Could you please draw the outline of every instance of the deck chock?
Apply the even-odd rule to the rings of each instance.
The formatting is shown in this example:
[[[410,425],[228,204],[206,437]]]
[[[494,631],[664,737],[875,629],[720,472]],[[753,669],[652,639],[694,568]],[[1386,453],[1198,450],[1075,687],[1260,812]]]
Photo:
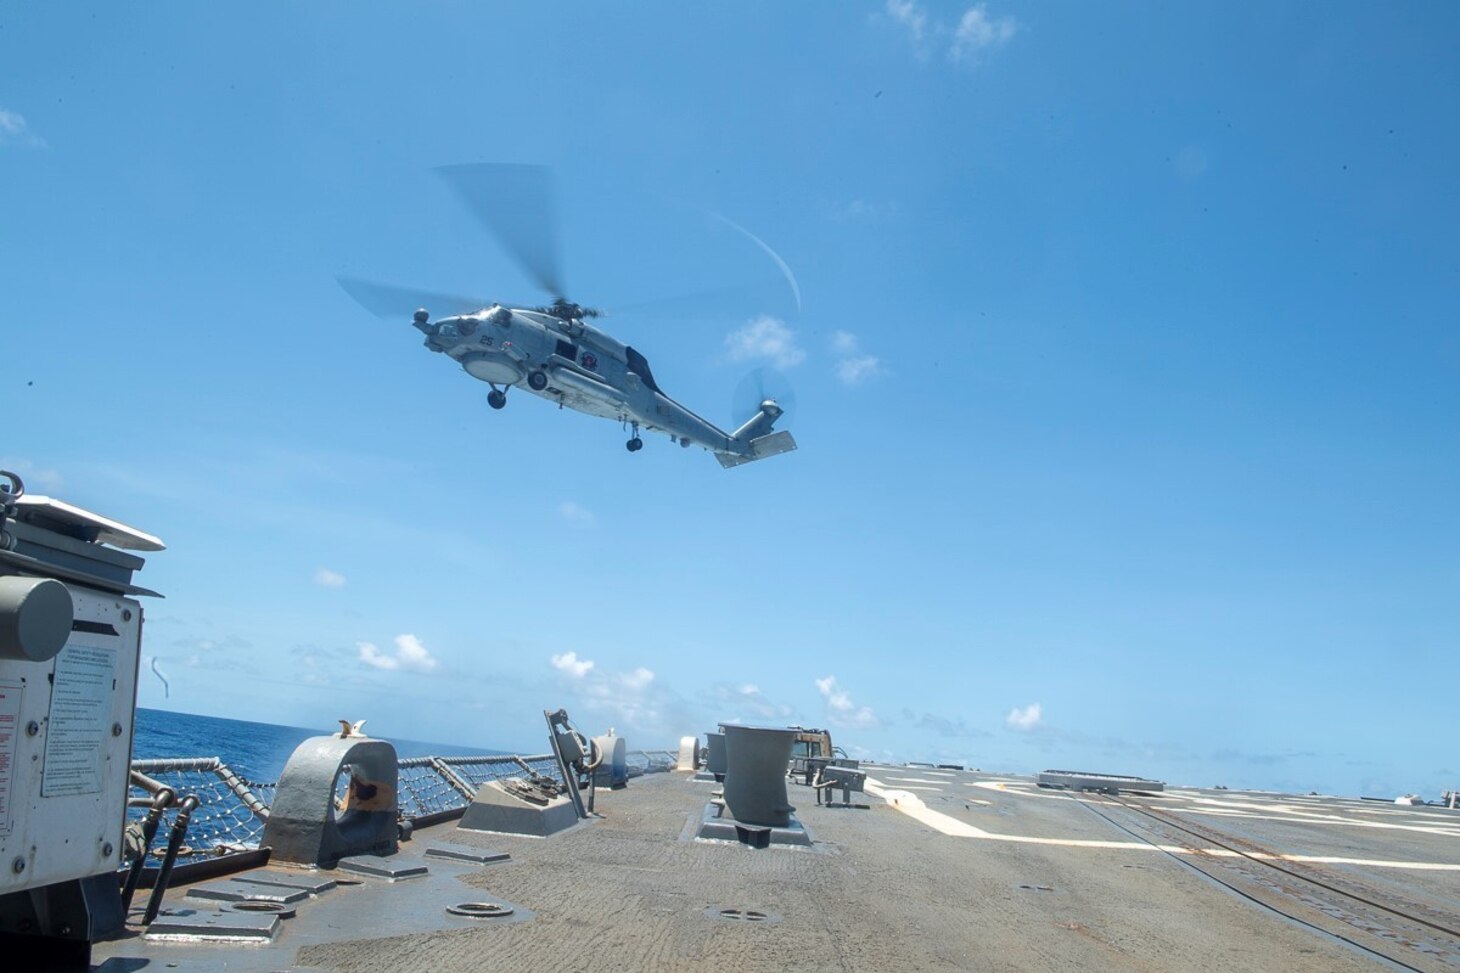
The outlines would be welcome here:
[[[274,914],[229,911],[207,912],[191,909],[163,910],[147,929],[144,938],[150,940],[245,942],[267,942],[273,940],[282,920]]]
[[[579,814],[570,797],[561,793],[550,796],[545,792],[534,793],[520,781],[487,781],[479,789],[457,825],[460,830],[513,834],[545,838],[578,824]]]
[[[310,893],[301,889],[292,889],[276,886],[251,885],[246,883],[235,883],[230,881],[197,885],[190,888],[186,897],[231,902],[247,900],[288,904],[306,900],[310,897]]]
[[[342,734],[305,739],[294,751],[282,772],[260,843],[271,847],[273,861],[328,867],[348,856],[394,854],[398,849],[398,763],[396,751],[389,742],[365,738],[344,720]],[[336,804],[336,790],[343,791],[343,800]]]
[[[785,826],[772,826],[740,822],[729,816],[722,805],[713,802],[706,805],[696,835],[700,839],[737,842],[754,848],[783,847],[811,847],[814,843],[811,832],[793,815]]]
[[[336,888],[337,884],[335,880],[316,873],[302,872],[295,873],[271,870],[252,871],[235,877],[231,881],[238,883],[302,890],[312,895],[320,895]]]
[[[384,878],[392,882],[426,875],[429,871],[428,866],[372,855],[360,855],[340,859],[338,866],[341,870],[371,877]]]
[[[472,864],[483,865],[509,861],[511,857],[509,853],[494,851],[477,851],[462,849],[431,847],[425,851],[425,857]]]

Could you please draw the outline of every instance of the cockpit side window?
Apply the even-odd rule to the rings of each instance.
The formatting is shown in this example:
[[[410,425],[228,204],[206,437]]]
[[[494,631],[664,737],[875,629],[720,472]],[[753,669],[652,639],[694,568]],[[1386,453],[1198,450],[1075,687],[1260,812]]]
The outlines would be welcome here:
[[[648,363],[644,356],[631,347],[627,347],[626,352],[627,368],[629,372],[638,375],[645,385],[661,395],[665,394],[658,386],[653,377]]]

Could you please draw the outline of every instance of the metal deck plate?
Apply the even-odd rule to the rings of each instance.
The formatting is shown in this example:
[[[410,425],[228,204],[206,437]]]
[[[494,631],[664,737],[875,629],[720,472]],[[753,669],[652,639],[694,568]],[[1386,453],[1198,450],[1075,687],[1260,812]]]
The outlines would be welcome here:
[[[314,895],[319,895],[336,888],[337,884],[334,879],[315,873],[302,871],[297,873],[271,870],[254,871],[232,878],[234,882],[299,889]]]
[[[247,900],[291,904],[306,900],[311,896],[307,891],[276,886],[268,886],[232,881],[196,885],[188,889],[187,897],[232,902]]]
[[[425,853],[425,857],[442,859],[459,862],[486,865],[510,860],[510,854],[496,851],[459,849],[436,847],[429,847]]]
[[[338,866],[343,871],[395,881],[423,876],[428,873],[428,867],[422,864],[371,855],[346,857],[339,861]]]
[[[276,916],[269,914],[253,914],[241,912],[207,912],[189,909],[180,909],[162,913],[149,927],[144,937],[149,940],[200,940],[224,942],[266,942],[273,939],[282,921]]]

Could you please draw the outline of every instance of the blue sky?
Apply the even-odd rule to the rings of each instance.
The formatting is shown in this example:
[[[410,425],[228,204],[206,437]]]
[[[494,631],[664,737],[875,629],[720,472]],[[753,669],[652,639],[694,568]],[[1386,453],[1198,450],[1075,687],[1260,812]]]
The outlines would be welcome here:
[[[0,408],[0,460],[50,492],[163,536],[141,579],[168,597],[149,605],[145,649],[170,680],[142,679],[142,705],[312,726],[365,717],[379,735],[538,749],[541,709],[566,706],[587,729],[614,726],[634,744],[664,744],[722,719],[826,725],[854,753],[1030,772],[1055,765],[1161,776],[1174,782],[1435,796],[1460,781],[1445,723],[1454,714],[1460,575],[1460,365],[1456,10],[1443,4],[946,4],[899,0],[881,4],[254,5],[10,6],[0,18]],[[369,317],[335,285],[337,273],[509,301],[537,301],[529,281],[432,176],[433,166],[484,161],[547,163],[560,178],[567,278],[574,299],[607,307],[730,286],[735,294],[602,321],[649,356],[661,385],[693,409],[728,424],[734,387],[752,366],[776,362],[796,389],[798,453],[734,470],[656,439],[630,455],[616,426],[520,396],[501,413],[486,408],[486,388],[424,349],[408,324]],[[782,255],[800,283],[799,311],[769,257],[709,213],[746,227]]]

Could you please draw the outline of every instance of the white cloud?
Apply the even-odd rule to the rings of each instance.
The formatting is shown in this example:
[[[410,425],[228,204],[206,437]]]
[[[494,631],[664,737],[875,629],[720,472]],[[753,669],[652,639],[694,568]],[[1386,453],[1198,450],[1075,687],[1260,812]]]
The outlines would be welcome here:
[[[834,353],[839,356],[836,365],[836,373],[840,381],[847,386],[854,386],[881,374],[880,360],[875,356],[861,352],[858,337],[852,333],[845,331],[835,331],[831,339],[831,346]]]
[[[576,678],[581,678],[594,668],[595,663],[590,660],[578,658],[575,652],[570,652],[551,655],[550,662],[553,667]]]
[[[400,634],[393,641],[395,653],[382,652],[374,643],[360,641],[357,646],[359,660],[372,667],[387,671],[403,670],[430,673],[436,671],[439,663],[414,634]]]
[[[314,574],[314,582],[322,587],[333,589],[340,589],[346,586],[347,580],[343,575],[330,569],[321,567]]]
[[[624,735],[637,740],[637,745],[651,746],[660,741],[676,740],[705,721],[703,716],[692,712],[672,689],[663,685],[652,670],[641,665],[622,671],[606,671],[590,660],[580,658],[573,652],[551,656],[551,666],[571,677],[555,691],[568,694],[567,707],[586,731],[601,719],[602,725],[614,726]]]
[[[869,707],[856,705],[845,690],[838,686],[835,676],[829,676],[815,680],[816,687],[826,702],[828,719],[833,725],[856,728],[868,728],[880,725],[880,721]]]
[[[618,678],[620,683],[625,687],[633,691],[640,691],[648,687],[655,677],[653,672],[640,665],[628,673],[620,674]]]
[[[1008,43],[1016,35],[1019,25],[1012,15],[990,18],[985,4],[978,4],[965,11],[953,33],[953,40],[949,50],[949,57],[955,61],[967,60],[976,61],[980,54],[999,48]]]
[[[19,113],[0,108],[0,145],[12,144],[30,147],[41,148],[46,146],[45,140],[30,131],[26,119]]]
[[[397,670],[400,666],[399,660],[392,656],[381,653],[375,644],[367,642],[358,642],[357,646],[359,660],[370,666],[384,670]]]
[[[927,24],[927,14],[915,0],[887,0],[886,7],[887,13],[895,21],[907,29],[911,38],[914,42],[920,42],[923,38]]]
[[[762,722],[787,723],[793,721],[794,710],[791,706],[777,702],[767,697],[757,684],[748,682],[738,684],[722,682],[713,684],[702,696],[704,703],[712,708],[713,718],[721,722],[731,723]]]
[[[438,667],[438,662],[429,652],[414,634],[403,634],[396,637],[394,641],[397,648],[397,656],[401,661],[402,666],[409,669],[415,669],[426,672],[434,671]]]
[[[781,320],[768,315],[760,315],[727,336],[725,342],[728,360],[732,362],[740,362],[759,359],[767,359],[778,368],[785,369],[795,366],[805,359],[805,352],[797,345],[794,332]]]
[[[573,501],[563,501],[559,506],[559,512],[561,517],[568,522],[577,524],[588,525],[595,523],[596,517],[592,512],[582,505]]]
[[[1006,717],[1005,723],[1008,728],[1024,732],[1032,731],[1043,726],[1042,709],[1040,703],[1036,702],[1022,708],[1018,707],[1013,708]]]
[[[864,355],[838,361],[836,368],[837,376],[844,385],[854,386],[880,373],[880,361],[874,356]]]

